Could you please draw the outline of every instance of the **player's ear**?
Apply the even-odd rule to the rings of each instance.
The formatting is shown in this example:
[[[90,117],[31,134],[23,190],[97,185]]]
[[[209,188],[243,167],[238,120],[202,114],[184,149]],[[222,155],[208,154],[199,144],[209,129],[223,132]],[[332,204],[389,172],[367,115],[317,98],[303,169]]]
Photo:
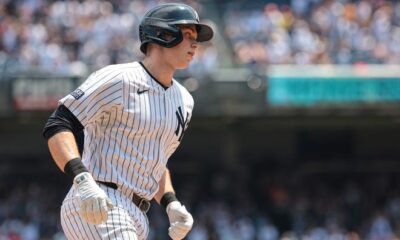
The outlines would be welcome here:
[[[172,39],[173,39],[173,35],[171,33],[164,31],[158,31],[157,34],[158,37],[164,40],[169,41]]]

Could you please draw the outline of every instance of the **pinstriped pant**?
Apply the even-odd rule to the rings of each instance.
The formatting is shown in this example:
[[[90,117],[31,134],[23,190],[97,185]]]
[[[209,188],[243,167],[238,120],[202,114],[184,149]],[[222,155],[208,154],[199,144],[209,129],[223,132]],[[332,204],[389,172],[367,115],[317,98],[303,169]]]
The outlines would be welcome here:
[[[119,191],[101,185],[100,187],[103,189],[115,205],[113,209],[108,211],[108,218],[105,223],[97,225],[88,224],[79,216],[79,197],[73,186],[71,188],[63,202],[61,209],[61,224],[66,237],[70,240],[99,240],[103,239],[122,240],[144,240],[147,238],[149,231],[149,226],[147,216],[137,208],[137,206],[128,198]]]

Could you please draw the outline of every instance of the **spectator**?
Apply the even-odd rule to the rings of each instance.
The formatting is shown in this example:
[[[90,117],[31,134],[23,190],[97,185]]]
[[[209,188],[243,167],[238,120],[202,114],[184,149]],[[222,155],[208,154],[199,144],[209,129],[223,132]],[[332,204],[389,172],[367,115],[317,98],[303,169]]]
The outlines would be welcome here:
[[[142,59],[143,55],[138,51],[139,47],[134,47],[141,43],[137,32],[139,21],[146,10],[155,5],[158,1],[131,1],[127,0],[109,1],[92,0],[76,1],[78,0],[68,1],[16,0],[18,1],[0,1],[0,53],[7,53],[9,60],[14,58],[19,69],[38,68],[47,71],[57,72],[61,74],[87,75],[92,70],[114,63],[131,61],[131,59]],[[209,61],[200,61],[191,68],[191,72],[198,73],[204,70],[208,73],[216,69],[216,49],[211,46],[205,46],[204,49],[199,49],[200,57]],[[201,5],[195,1],[186,1],[196,8],[201,12]]]
[[[257,62],[264,64],[330,64],[382,63],[399,64],[400,59],[398,39],[399,29],[399,15],[400,3],[393,1],[373,1],[367,0],[353,1],[345,0],[341,1],[297,0],[291,2],[291,6],[272,3],[267,3],[264,9],[247,7],[240,0],[227,3],[222,2],[222,8],[229,9],[224,14],[224,26],[227,39],[231,42],[236,61],[239,65]],[[252,57],[254,53],[262,53],[264,57]]]

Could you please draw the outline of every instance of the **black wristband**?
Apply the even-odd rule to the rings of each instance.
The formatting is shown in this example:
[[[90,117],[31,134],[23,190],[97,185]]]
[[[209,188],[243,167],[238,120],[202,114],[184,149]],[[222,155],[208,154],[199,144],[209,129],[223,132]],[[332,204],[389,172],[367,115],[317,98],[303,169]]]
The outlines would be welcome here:
[[[164,194],[160,201],[160,203],[165,209],[168,205],[168,204],[174,201],[178,201],[177,197],[176,197],[175,193],[171,192],[168,192]]]
[[[88,171],[81,161],[81,159],[79,158],[75,158],[69,161],[68,161],[64,168],[64,173],[74,179],[77,175],[83,172],[88,172]]]

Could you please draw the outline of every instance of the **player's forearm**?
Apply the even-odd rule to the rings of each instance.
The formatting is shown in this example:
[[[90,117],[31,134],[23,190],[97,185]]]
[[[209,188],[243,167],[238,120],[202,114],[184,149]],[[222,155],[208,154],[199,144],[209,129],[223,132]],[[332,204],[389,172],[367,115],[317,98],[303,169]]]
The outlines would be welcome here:
[[[154,197],[155,200],[159,203],[164,194],[168,192],[172,192],[175,193],[174,189],[173,188],[170,173],[168,169],[166,169],[164,173],[159,182],[159,189],[155,196]]]
[[[63,171],[65,166],[68,161],[72,159],[79,158],[80,156],[76,142],[73,133],[68,131],[64,131],[56,134],[50,138],[49,138],[48,142],[48,146],[51,154],[55,162],[59,168]]]

